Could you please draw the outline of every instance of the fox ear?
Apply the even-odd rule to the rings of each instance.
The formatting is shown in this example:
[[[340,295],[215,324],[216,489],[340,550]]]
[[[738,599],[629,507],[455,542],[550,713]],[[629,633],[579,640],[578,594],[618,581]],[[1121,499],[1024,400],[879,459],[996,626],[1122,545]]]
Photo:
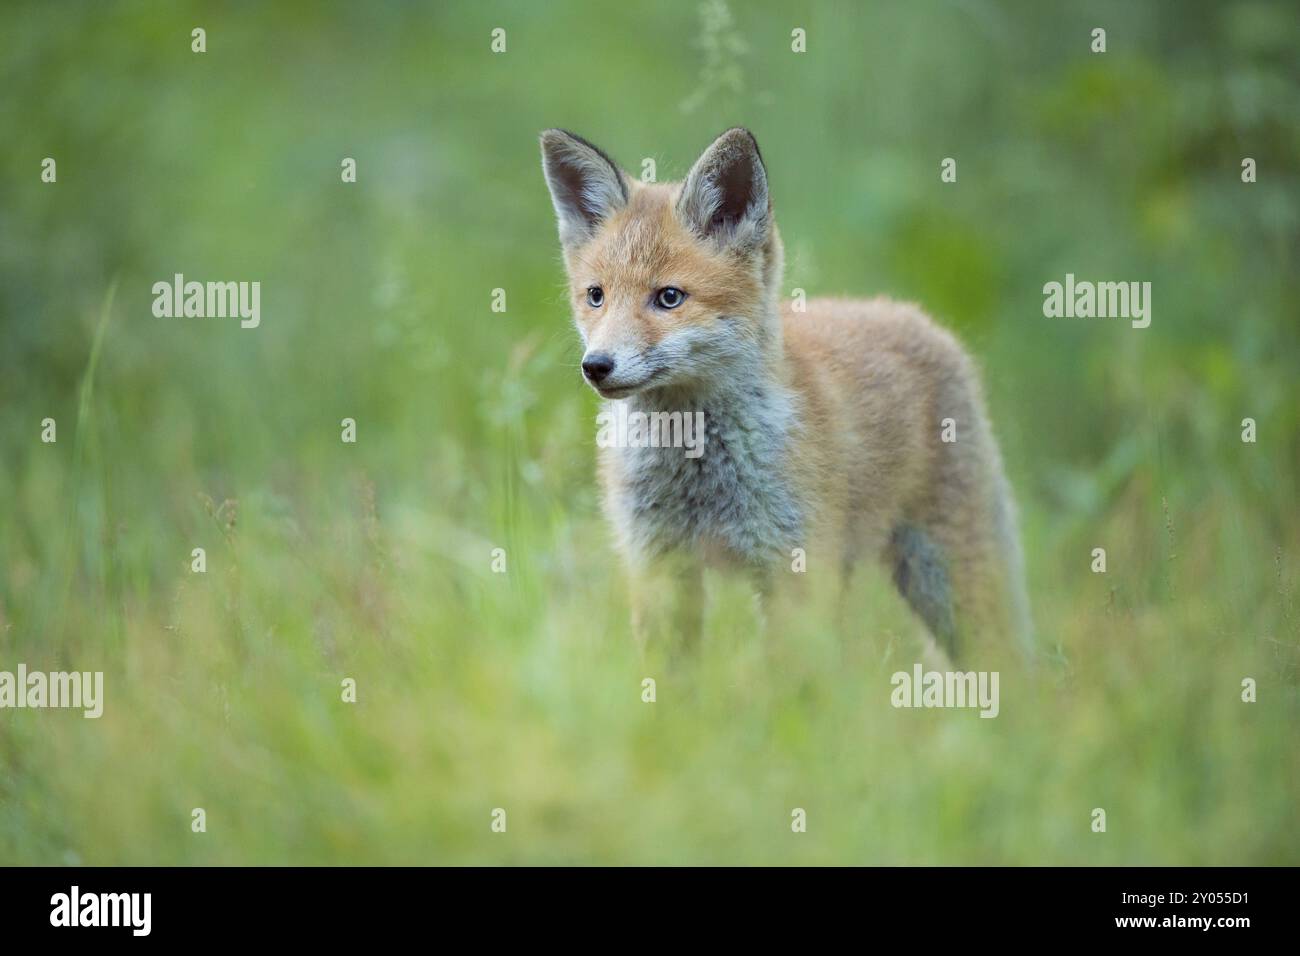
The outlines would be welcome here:
[[[677,205],[678,217],[700,236],[717,240],[723,246],[748,252],[762,245],[770,232],[772,218],[765,168],[754,136],[747,129],[736,127],[721,134],[700,157],[687,175]]]
[[[585,139],[563,130],[549,129],[540,134],[543,169],[557,216],[561,242],[566,247],[576,245],[590,238],[598,225],[627,203],[629,194],[626,178],[609,156]]]

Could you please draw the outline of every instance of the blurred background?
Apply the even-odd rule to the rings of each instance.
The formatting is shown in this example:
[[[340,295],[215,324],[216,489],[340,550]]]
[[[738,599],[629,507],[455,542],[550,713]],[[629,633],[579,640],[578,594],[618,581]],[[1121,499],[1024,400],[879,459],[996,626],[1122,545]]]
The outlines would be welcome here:
[[[1300,443],[1300,90],[1296,7],[1264,2],[1044,3],[467,2],[427,4],[14,3],[0,42],[0,669],[104,670],[105,714],[98,722],[67,711],[0,711],[0,863],[1265,863],[1300,863],[1297,562]],[[837,635],[819,604],[759,641],[746,597],[712,581],[707,640],[693,657],[637,656],[593,477],[596,400],[582,384],[536,135],[550,125],[581,132],[636,174],[653,157],[660,181],[680,177],[716,133],[748,125],[763,149],[787,254],[786,290],[914,299],[961,336],[977,357],[1022,512],[1034,612],[1047,666],[1003,676],[1000,718],[889,707],[889,674],[917,660],[912,622],[879,574],[863,573],[854,591],[854,633]],[[1043,318],[1043,284],[1076,278],[1152,282],[1152,322]],[[261,281],[261,320],[155,318],[151,286],[178,273],[191,280]],[[957,159],[957,183],[940,183],[942,158]],[[808,811],[808,833],[790,832],[794,807]],[[190,573],[194,547],[207,549],[207,573]],[[1258,681],[1258,703],[1240,701],[1244,677]],[[492,809],[508,811],[507,833],[490,832]],[[342,418],[357,421],[357,443],[340,442]],[[340,702],[342,679],[357,680],[357,703]],[[1107,573],[1089,571],[1095,547],[1107,549]],[[57,160],[57,183],[41,182],[43,158]],[[1091,832],[1093,808],[1107,810],[1107,833]],[[657,679],[657,702],[641,702],[643,678]],[[1258,182],[1242,183],[1242,158],[1256,160]],[[1093,27],[1106,29],[1106,53],[1091,53]],[[40,442],[44,418],[56,419],[57,443]],[[492,549],[505,548],[508,572],[492,573]],[[356,159],[357,182],[340,181],[343,158]],[[806,30],[807,53],[791,52],[792,29]],[[206,810],[207,833],[191,832],[192,809]],[[206,29],[206,53],[191,52],[193,28]],[[1240,440],[1245,417],[1257,421],[1258,442]]]

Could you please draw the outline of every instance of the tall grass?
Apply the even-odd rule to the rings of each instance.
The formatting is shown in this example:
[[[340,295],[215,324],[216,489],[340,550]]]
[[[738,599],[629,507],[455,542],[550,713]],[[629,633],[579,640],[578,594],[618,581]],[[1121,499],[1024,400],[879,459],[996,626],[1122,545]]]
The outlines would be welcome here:
[[[22,6],[0,41],[0,126],[8,131],[0,238],[0,668],[104,670],[105,713],[0,710],[0,863],[1293,863],[1300,859],[1296,688],[1300,329],[1294,321],[1300,189],[1284,158],[1299,153],[1293,19],[1260,4],[1123,4],[1067,15],[1025,8],[814,3],[797,25],[782,4],[731,5],[723,81],[700,103],[689,98],[711,66],[690,39],[702,21],[695,6],[500,5],[215,11],[205,5],[95,7],[73,21],[54,7]],[[759,626],[743,588],[711,578],[705,641],[691,654],[633,647],[622,583],[599,512],[592,464],[596,405],[580,384],[534,134],[560,124],[590,135],[634,170],[656,155],[661,179],[679,174],[716,131],[751,124],[761,141],[790,258],[789,288],[914,298],[959,332],[979,358],[1023,514],[1042,667],[1003,671],[1000,716],[891,708],[889,675],[917,661],[916,625],[878,572],[856,578],[845,632],[820,592]],[[1065,275],[1154,281],[1153,327],[1042,318],[1040,287]],[[172,276],[263,281],[263,324],[152,318],[149,287]],[[1096,16],[1108,23],[1113,53],[1093,58],[1085,42]],[[208,26],[209,54],[189,53],[189,29]],[[1240,183],[1241,155],[1260,158],[1260,182]],[[39,183],[39,159],[58,157],[59,183]],[[809,53],[788,53],[791,26],[808,29]],[[508,28],[509,53],[488,52],[489,29]],[[941,157],[958,157],[958,183],[939,184]],[[340,157],[358,158],[358,183],[339,182]],[[1259,442],[1241,443],[1241,418],[1259,422]],[[358,443],[340,442],[342,418],[358,420]],[[58,442],[38,441],[44,417],[57,419]],[[1107,548],[1107,573],[1089,571],[1093,548]],[[495,287],[508,291],[507,313],[489,311]],[[808,811],[807,833],[790,831],[793,808]],[[491,832],[493,808],[507,810],[507,833]],[[1242,702],[1242,679],[1258,681],[1258,701]],[[507,573],[492,573],[492,549],[505,548]],[[194,547],[206,549],[207,572],[190,571]]]

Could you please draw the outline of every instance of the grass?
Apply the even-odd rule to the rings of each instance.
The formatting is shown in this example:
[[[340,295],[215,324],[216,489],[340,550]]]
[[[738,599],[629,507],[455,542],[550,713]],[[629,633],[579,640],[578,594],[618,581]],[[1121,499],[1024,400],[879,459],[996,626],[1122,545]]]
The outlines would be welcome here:
[[[1300,217],[1295,83],[1284,56],[1295,26],[1266,4],[1112,6],[1081,20],[1024,9],[813,4],[806,57],[788,55],[789,15],[777,4],[736,5],[702,34],[694,3],[589,18],[584,4],[403,8],[227,12],[127,4],[70,21],[54,8],[24,7],[1,42],[0,126],[15,133],[0,165],[9,187],[0,228],[0,668],[104,670],[106,712],[0,711],[0,862],[113,864],[434,863],[856,863],[1293,864],[1300,862],[1297,563],[1300,546],[1300,330],[1292,320]],[[891,708],[889,675],[915,661],[914,625],[879,573],[855,580],[850,633],[837,633],[825,600],[784,611],[760,637],[747,594],[712,579],[705,640],[694,655],[637,654],[593,479],[596,404],[580,385],[534,134],[548,125],[573,126],[636,169],[645,154],[676,177],[714,132],[749,122],[763,146],[789,256],[789,288],[915,298],[959,332],[979,358],[1022,511],[1037,631],[1047,664],[1003,671],[1000,716]],[[1042,319],[1040,288],[1067,273],[1154,282],[1153,325]],[[263,325],[152,318],[149,288],[173,275],[263,281]],[[1113,54],[1086,54],[1091,16],[1106,17]],[[573,71],[572,25],[585,23],[590,75]],[[189,29],[206,20],[210,53],[189,54]],[[511,52],[492,59],[487,33],[504,22]],[[1239,182],[1245,149],[1260,156],[1260,183]],[[959,183],[939,185],[938,158],[958,156]],[[358,157],[358,184],[338,182],[339,156]],[[43,156],[59,158],[59,183],[38,182]],[[357,419],[358,443],[340,442],[342,418]],[[44,417],[57,419],[58,442],[38,441]],[[1259,422],[1258,443],[1239,440],[1245,416]],[[1107,548],[1107,573],[1089,571],[1095,547]],[[791,832],[792,809],[807,810],[807,833]],[[488,308],[496,287],[508,291],[506,314]],[[507,810],[507,833],[491,832],[493,808]],[[492,573],[492,549],[505,548],[507,573]],[[190,571],[194,547],[206,549],[207,572]],[[1258,681],[1258,701],[1241,701],[1245,677]]]

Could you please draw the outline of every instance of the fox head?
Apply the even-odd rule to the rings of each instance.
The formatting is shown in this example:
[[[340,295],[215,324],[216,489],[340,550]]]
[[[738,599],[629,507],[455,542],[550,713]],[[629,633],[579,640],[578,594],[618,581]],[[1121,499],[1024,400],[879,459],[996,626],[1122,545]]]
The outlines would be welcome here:
[[[591,142],[554,128],[541,133],[542,166],[556,212],[575,321],[585,347],[581,366],[584,379],[604,398],[621,399],[650,389],[707,390],[761,365],[782,350],[777,306],[782,270],[781,245],[773,217],[765,168],[752,133],[737,127],[723,133],[701,154],[682,183],[644,184],[632,178]]]

